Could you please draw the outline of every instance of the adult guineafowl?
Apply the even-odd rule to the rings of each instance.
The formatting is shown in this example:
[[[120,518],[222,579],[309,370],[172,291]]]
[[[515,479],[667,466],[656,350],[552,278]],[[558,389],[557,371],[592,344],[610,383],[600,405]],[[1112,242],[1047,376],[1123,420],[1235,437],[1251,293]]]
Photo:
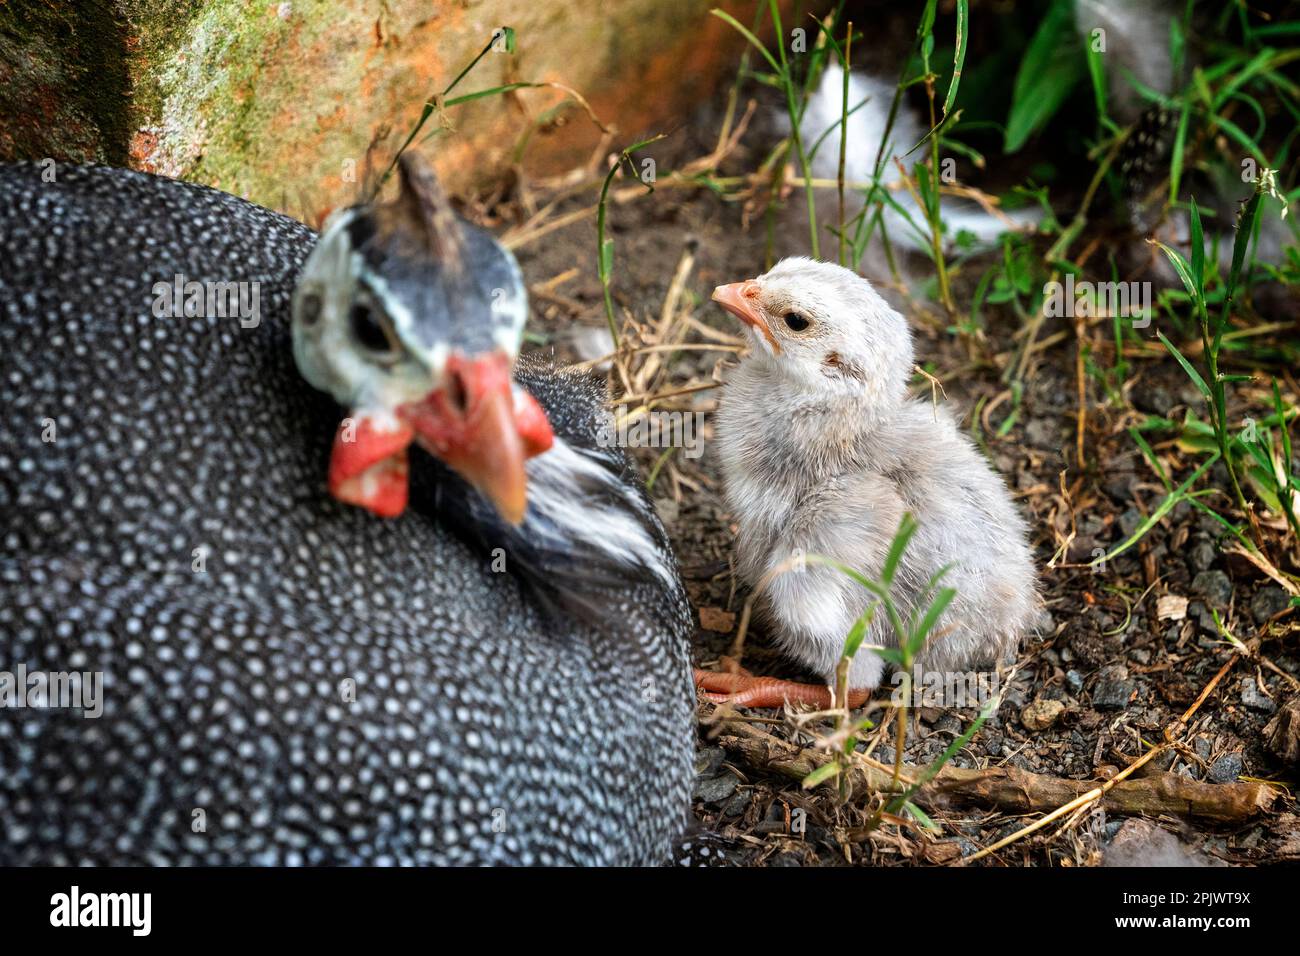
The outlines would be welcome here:
[[[0,864],[654,863],[665,859],[686,822],[693,748],[687,601],[665,536],[624,454],[598,445],[600,391],[587,381],[515,360],[527,305],[515,260],[488,235],[457,218],[423,167],[404,160],[399,198],[336,213],[320,237],[293,220],[213,189],[108,167],[0,166]]]

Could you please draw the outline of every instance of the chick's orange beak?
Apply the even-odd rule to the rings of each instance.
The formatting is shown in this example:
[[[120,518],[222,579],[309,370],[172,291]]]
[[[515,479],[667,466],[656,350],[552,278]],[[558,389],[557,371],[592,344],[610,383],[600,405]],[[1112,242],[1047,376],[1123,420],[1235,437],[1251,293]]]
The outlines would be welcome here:
[[[761,290],[758,282],[753,279],[741,282],[723,285],[716,287],[711,298],[725,310],[756,330],[763,336],[775,352],[781,351],[779,345],[773,336],[764,318],[758,302]]]
[[[420,401],[399,406],[394,413],[358,413],[343,422],[335,439],[329,474],[330,492],[338,499],[364,508],[384,518],[401,514],[408,502],[408,446],[414,441],[444,462],[487,497],[505,520],[518,525],[526,510],[525,460],[550,448],[554,437],[545,413],[529,394],[512,386],[509,356],[496,353],[468,358],[455,354],[448,360],[444,384]]]

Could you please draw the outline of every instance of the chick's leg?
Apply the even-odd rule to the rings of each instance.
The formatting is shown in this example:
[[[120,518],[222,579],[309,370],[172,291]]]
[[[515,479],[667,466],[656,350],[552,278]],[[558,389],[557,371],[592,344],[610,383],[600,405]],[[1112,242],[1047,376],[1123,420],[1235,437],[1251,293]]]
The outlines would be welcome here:
[[[760,707],[782,707],[786,702],[808,704],[825,710],[833,705],[829,687],[754,675],[736,665],[735,672],[694,670],[696,686],[704,692],[704,699],[719,703],[726,702],[737,706]],[[861,707],[870,696],[870,689],[851,690],[848,695],[849,708]],[[724,668],[728,662],[724,657]]]

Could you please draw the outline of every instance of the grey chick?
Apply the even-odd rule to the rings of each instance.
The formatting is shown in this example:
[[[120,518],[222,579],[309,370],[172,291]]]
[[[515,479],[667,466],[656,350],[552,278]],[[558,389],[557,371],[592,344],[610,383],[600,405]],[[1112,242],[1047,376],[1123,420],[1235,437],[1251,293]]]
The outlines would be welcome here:
[[[743,322],[753,348],[730,376],[718,414],[717,433],[728,502],[737,524],[736,571],[753,589],[778,568],[795,564],[763,586],[761,599],[783,651],[831,682],[850,628],[871,603],[870,594],[840,571],[810,561],[799,567],[799,555],[822,555],[877,579],[903,515],[911,511],[918,526],[897,573],[893,593],[905,618],[938,570],[951,564],[941,583],[958,591],[937,625],[918,663],[925,671],[956,672],[996,658],[1017,645],[1037,609],[1035,571],[1024,523],[1002,482],[944,410],[906,395],[913,359],[910,329],[864,278],[838,265],[789,257],[760,278],[718,287],[712,298]],[[827,706],[828,688],[739,674],[697,672],[696,679],[712,699],[755,706],[778,706],[785,700]],[[849,675],[850,703],[857,707],[881,681],[885,661],[864,647],[855,657]],[[897,637],[881,613],[868,629],[865,645],[897,646]]]

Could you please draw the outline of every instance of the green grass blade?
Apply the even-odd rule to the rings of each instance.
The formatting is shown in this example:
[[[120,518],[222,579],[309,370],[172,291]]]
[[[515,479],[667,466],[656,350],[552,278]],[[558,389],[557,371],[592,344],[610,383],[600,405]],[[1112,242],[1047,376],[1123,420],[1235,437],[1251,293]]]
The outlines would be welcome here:
[[[833,760],[815,769],[804,778],[801,784],[803,789],[811,789],[838,776],[842,768],[837,761]]]
[[[1113,559],[1134,545],[1168,514],[1177,503],[1185,497],[1188,488],[1197,480],[1219,459],[1220,455],[1216,451],[1208,458],[1176,489],[1168,494],[1151,514],[1142,523],[1131,536],[1107,554],[1090,562],[1089,567]]]
[[[926,639],[940,617],[954,598],[957,592],[955,588],[943,588],[938,593],[934,601],[927,610],[914,632],[915,641],[909,649],[914,656],[923,648]]]
[[[1017,151],[1056,114],[1086,70],[1086,62],[1073,38],[1075,30],[1073,0],[1053,0],[1030,44],[1016,76],[1010,113],[1008,117],[1003,150],[1009,154]]]
[[[1178,198],[1184,164],[1185,147],[1191,110],[1189,104],[1184,100],[1180,114],[1173,143],[1170,162],[1170,176],[1169,203],[1175,203]]]
[[[1190,207],[1191,274],[1196,284],[1196,294],[1199,300],[1204,301],[1204,238],[1201,217],[1194,197],[1192,197]]]
[[[730,14],[723,10],[714,8],[710,13],[726,22],[739,32],[755,49],[759,51],[771,66],[774,71],[781,73],[782,67],[765,46],[753,33]]]
[[[946,117],[954,103],[956,98],[966,55],[969,19],[968,0],[957,0],[956,11],[956,26],[954,62],[953,72],[942,108],[942,115]]]
[[[982,707],[979,714],[963,734],[953,740],[947,748],[935,759],[915,781],[911,787],[888,805],[887,812],[894,813],[912,798],[919,789],[935,777],[939,771],[963,748],[967,745],[987,719],[995,713],[1002,703],[1002,695],[999,693],[990,698]]]
[[[1198,286],[1192,274],[1191,264],[1176,250],[1161,242],[1154,242],[1166,255],[1175,269],[1184,285],[1194,301],[1199,299],[1199,291]]]
[[[1227,285],[1227,297],[1230,301],[1234,295],[1259,213],[1262,196],[1257,190],[1248,202],[1241,215],[1234,240],[1233,255]]]
[[[1212,396],[1211,390],[1199,372],[1191,365],[1177,348],[1166,338],[1162,332],[1157,332],[1157,336],[1167,349],[1176,359],[1185,372],[1197,388],[1207,400],[1211,400]]]
[[[1101,53],[1094,49],[1090,37],[1085,37],[1084,42],[1088,68],[1098,119],[1104,121],[1107,116],[1107,81]]]
[[[901,520],[899,527],[890,546],[881,574],[881,580],[887,588],[892,583],[903,554],[918,527],[913,515],[909,512],[905,512]]]

